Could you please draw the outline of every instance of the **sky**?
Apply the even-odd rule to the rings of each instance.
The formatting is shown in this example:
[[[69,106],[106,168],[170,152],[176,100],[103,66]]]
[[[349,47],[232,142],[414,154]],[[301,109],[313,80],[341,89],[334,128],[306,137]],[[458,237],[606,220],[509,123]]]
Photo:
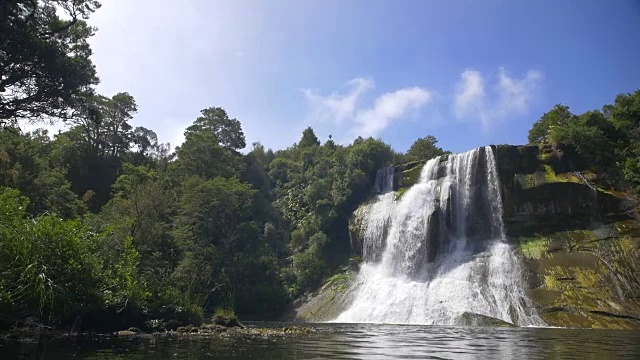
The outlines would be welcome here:
[[[257,141],[271,149],[283,149],[298,141],[304,128],[312,126],[323,143],[331,135],[336,142],[347,144],[359,136],[380,138],[399,151],[406,151],[415,139],[434,134],[444,149],[457,152],[489,144],[524,144],[532,123],[555,104],[564,103],[576,114],[611,103],[617,94],[640,89],[640,3],[636,0],[486,1],[340,0],[304,1],[293,0],[180,0],[102,0],[103,6],[88,21],[99,29],[90,42],[100,81],[97,92],[109,96],[125,90],[135,97],[139,110],[132,123],[156,131],[160,140],[176,146],[184,140],[183,131],[205,107],[219,106],[241,122],[249,145]]]

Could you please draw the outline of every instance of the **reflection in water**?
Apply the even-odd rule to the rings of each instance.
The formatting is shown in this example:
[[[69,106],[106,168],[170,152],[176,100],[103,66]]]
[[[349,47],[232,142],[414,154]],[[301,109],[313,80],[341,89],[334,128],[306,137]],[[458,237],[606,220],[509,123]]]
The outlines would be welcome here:
[[[493,359],[497,358],[514,359],[577,358],[582,359],[625,358],[640,358],[640,345],[637,332],[625,331],[539,328],[499,328],[358,324],[312,324],[314,332],[309,335],[294,335],[278,337],[238,337],[232,338],[210,337],[193,337],[145,336],[118,339],[110,338],[70,339],[63,341],[40,341],[0,342],[0,353],[3,359],[97,359],[110,358],[133,359],[201,359],[212,358],[295,359],[320,359],[331,358],[366,359],[401,358],[470,359],[474,358]],[[286,324],[262,324],[258,326],[286,326]]]

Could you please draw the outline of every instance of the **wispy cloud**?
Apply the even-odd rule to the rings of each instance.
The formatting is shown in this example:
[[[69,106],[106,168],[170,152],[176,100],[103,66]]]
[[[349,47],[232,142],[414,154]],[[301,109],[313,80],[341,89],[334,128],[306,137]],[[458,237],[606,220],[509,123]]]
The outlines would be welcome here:
[[[527,112],[536,96],[538,87],[543,78],[542,72],[530,70],[521,78],[510,77],[503,68],[500,67],[496,84],[488,90],[486,85],[487,81],[481,72],[469,69],[463,71],[457,84],[453,104],[453,113],[459,121],[470,121],[479,120],[486,126],[512,115],[523,114]]]
[[[305,97],[311,104],[315,113],[313,117],[319,117],[323,120],[333,120],[339,123],[346,119],[352,118],[357,108],[358,103],[363,95],[368,91],[375,88],[375,84],[373,80],[368,78],[355,78],[347,83],[348,89],[345,93],[335,92],[326,96],[319,95],[317,92],[311,89],[304,89],[302,90]]]
[[[372,108],[360,111],[356,115],[354,120],[357,125],[354,134],[358,134],[365,137],[374,136],[381,132],[396,120],[401,118],[409,112],[420,108],[429,102],[432,98],[431,93],[425,89],[418,87],[411,87],[384,94],[377,98]]]
[[[479,71],[469,70],[465,70],[462,74],[459,82],[456,87],[456,93],[454,101],[454,112],[457,118],[464,118],[472,114],[481,112],[486,98],[486,94],[484,88],[484,80],[482,75]]]
[[[343,92],[335,92],[324,96],[311,89],[302,89],[303,94],[312,108],[311,120],[316,123],[333,123],[342,127],[347,127],[347,131],[352,137],[361,136],[365,137],[376,136],[393,123],[405,117],[412,111],[419,109],[428,103],[432,98],[431,92],[426,89],[418,87],[409,87],[385,93],[374,99],[372,106],[362,106],[364,94],[375,88],[375,82],[369,78],[357,78],[347,82],[347,90]]]

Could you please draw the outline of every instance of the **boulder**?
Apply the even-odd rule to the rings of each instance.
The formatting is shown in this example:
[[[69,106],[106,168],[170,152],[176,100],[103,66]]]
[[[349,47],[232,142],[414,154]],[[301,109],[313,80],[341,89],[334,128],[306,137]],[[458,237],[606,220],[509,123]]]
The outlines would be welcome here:
[[[456,325],[463,326],[471,326],[494,327],[514,327],[515,325],[511,323],[492,317],[471,312],[465,312],[459,316],[456,322]]]

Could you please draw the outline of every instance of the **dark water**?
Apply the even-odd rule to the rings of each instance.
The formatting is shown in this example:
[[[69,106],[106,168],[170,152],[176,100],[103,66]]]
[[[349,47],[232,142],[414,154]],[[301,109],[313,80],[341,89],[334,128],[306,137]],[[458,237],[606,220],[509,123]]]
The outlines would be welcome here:
[[[327,358],[358,359],[398,358],[471,359],[596,359],[623,358],[640,359],[640,332],[604,330],[561,329],[539,328],[486,328],[350,324],[318,324],[309,326],[314,330],[311,334],[302,334],[271,337],[247,336],[232,338],[210,337],[195,337],[143,336],[128,338],[118,338],[98,337],[90,339],[76,339],[41,341],[0,342],[0,359],[97,359],[110,358],[133,359],[222,359],[231,358],[254,359],[323,359]],[[281,324],[254,324],[251,326],[286,326]]]

